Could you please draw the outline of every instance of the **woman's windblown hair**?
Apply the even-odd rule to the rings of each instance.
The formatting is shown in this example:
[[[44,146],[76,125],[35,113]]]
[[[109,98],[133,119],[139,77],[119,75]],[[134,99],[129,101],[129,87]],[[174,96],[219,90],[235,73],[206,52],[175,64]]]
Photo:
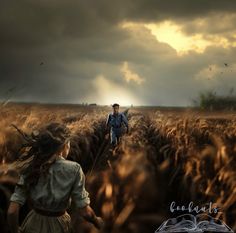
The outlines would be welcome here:
[[[25,179],[25,187],[28,189],[37,184],[40,175],[46,174],[49,168],[55,161],[57,157],[57,152],[68,142],[70,135],[69,129],[65,125],[57,123],[52,123],[47,125],[36,132],[34,132],[30,135],[28,135],[23,132],[14,125],[13,125],[22,136],[27,143],[22,146],[25,152],[17,159],[21,162],[28,161],[26,167],[25,164],[22,173]]]

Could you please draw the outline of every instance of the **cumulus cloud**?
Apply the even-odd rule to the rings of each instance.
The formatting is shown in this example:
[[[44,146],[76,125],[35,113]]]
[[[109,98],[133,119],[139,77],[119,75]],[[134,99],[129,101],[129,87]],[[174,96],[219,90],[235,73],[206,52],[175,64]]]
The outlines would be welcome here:
[[[136,73],[129,68],[128,62],[124,62],[122,66],[121,71],[126,82],[134,82],[138,84],[138,85],[142,84],[145,80],[145,79],[141,77]]]

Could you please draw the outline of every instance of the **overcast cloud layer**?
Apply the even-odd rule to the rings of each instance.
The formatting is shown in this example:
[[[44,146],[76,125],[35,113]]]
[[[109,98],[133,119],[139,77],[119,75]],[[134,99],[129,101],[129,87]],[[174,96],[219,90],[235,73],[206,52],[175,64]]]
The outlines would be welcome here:
[[[26,0],[16,1],[2,0],[0,4],[0,99],[13,98],[11,100],[26,101],[76,103],[89,102],[96,102],[100,104],[108,104],[115,102],[151,105],[172,105],[179,106],[191,104],[191,99],[195,98],[200,91],[213,90],[221,94],[227,94],[231,88],[236,86],[236,28],[235,24],[236,16],[236,0],[230,0],[225,1],[219,0],[122,0],[118,1],[102,0],[79,0],[75,1],[59,0]],[[179,28],[179,33],[196,43],[203,47],[202,52],[193,47],[182,53],[170,42],[161,40],[161,35],[150,29],[149,25],[160,25],[164,22],[169,22]],[[174,36],[171,40],[175,41]]]

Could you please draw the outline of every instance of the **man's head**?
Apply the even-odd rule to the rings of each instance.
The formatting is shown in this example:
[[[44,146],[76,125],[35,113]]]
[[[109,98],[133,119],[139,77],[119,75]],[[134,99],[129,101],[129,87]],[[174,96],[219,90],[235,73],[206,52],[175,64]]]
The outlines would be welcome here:
[[[119,111],[119,104],[116,103],[112,105],[113,109],[113,113],[117,114]]]

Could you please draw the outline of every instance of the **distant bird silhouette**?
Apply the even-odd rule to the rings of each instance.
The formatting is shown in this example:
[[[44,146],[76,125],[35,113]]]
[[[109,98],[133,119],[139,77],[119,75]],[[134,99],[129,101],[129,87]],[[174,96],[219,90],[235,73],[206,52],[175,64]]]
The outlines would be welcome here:
[[[232,87],[229,92],[230,94],[231,95],[232,95],[234,91],[234,87]]]
[[[228,67],[229,66],[228,63],[224,63],[225,67]]]
[[[42,62],[41,61],[40,66],[44,65],[44,62]]]
[[[17,86],[13,87],[7,90],[8,93],[14,92],[13,91],[17,88],[15,87]]]

